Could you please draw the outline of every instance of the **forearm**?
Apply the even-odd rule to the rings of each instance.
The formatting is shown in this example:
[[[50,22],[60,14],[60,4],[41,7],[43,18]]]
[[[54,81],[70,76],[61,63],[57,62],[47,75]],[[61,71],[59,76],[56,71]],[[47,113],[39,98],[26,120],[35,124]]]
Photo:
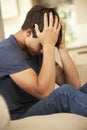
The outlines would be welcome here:
[[[70,56],[66,47],[62,47],[64,48],[59,48],[59,52],[61,60],[63,67],[64,74],[64,78],[66,82],[67,83],[72,85],[76,88],[79,88],[80,86],[80,84],[79,75],[75,65]]]
[[[44,27],[42,32],[41,33],[37,24],[35,24],[35,29],[37,36],[40,41],[41,44],[43,48],[43,60],[42,65],[38,78],[38,84],[40,91],[48,95],[54,90],[55,86],[55,45],[57,41],[60,28],[60,23],[58,22],[58,18],[55,14],[55,22],[54,19],[52,12],[50,12],[49,15],[49,22],[48,19],[46,12],[44,15]]]
[[[38,78],[38,82],[40,89],[42,92],[46,92],[49,93],[53,91],[55,87],[55,48],[53,47],[47,46],[49,47],[44,47],[43,50],[43,60],[42,65]]]

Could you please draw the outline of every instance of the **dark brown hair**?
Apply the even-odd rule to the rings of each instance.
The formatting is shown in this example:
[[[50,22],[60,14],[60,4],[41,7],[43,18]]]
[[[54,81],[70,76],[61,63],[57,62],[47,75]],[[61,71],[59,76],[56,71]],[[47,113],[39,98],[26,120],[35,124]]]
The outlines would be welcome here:
[[[37,37],[36,34],[35,30],[34,27],[35,29],[35,24],[38,24],[39,28],[39,29],[42,33],[44,25],[44,13],[47,13],[48,19],[48,25],[49,23],[49,13],[52,12],[54,20],[55,23],[55,16],[56,14],[59,20],[59,15],[58,14],[54,8],[48,8],[38,5],[37,5],[32,8],[31,9],[28,13],[27,12],[26,18],[21,28],[23,29],[21,30],[27,30],[25,29],[31,28],[33,35],[33,37]],[[62,35],[61,34],[61,28],[60,30],[58,40],[56,45],[60,44]]]

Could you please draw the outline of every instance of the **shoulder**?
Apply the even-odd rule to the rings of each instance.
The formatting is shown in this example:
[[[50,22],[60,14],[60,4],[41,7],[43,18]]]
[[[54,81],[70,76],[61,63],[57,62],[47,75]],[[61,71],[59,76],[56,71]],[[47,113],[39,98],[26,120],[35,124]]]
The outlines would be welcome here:
[[[0,73],[1,77],[3,75],[5,75],[17,72],[21,70],[23,70],[27,68],[29,68],[29,66],[26,61],[25,57],[22,52],[22,51],[17,43],[17,41],[13,38],[15,37],[11,36],[7,39],[3,40],[0,44]]]
[[[17,59],[18,56],[19,58],[22,57],[20,58],[24,57],[24,56],[21,49],[18,44],[14,37],[13,36],[12,34],[9,38],[5,39],[4,40],[0,42],[0,59],[4,59],[2,60],[6,59],[4,60],[9,59],[11,59],[9,60],[14,59],[14,60]]]

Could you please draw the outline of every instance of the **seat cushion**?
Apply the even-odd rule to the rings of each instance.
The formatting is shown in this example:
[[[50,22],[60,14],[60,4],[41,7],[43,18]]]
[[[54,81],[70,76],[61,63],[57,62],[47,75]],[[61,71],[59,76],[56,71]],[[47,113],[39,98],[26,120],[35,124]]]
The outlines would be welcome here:
[[[56,114],[41,116],[34,116],[18,120],[12,121],[11,122],[11,130],[87,130],[87,118],[79,115],[66,113],[59,113],[61,114]]]

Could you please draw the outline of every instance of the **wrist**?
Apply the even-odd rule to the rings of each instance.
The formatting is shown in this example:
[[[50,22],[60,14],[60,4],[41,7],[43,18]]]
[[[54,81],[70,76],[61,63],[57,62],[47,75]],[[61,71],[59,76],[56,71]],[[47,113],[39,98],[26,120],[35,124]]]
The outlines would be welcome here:
[[[52,55],[52,51],[54,54],[55,50],[55,46],[52,46],[47,45],[43,46],[43,53],[49,53],[50,54],[51,53]]]
[[[63,44],[59,44],[61,45],[57,48],[60,49],[65,49],[66,50],[67,49],[64,43]]]
[[[44,45],[43,46],[43,50],[48,49],[54,49],[56,47],[53,45],[46,44]]]
[[[62,47],[58,49],[59,54],[64,54],[68,52],[67,48],[66,47]]]

